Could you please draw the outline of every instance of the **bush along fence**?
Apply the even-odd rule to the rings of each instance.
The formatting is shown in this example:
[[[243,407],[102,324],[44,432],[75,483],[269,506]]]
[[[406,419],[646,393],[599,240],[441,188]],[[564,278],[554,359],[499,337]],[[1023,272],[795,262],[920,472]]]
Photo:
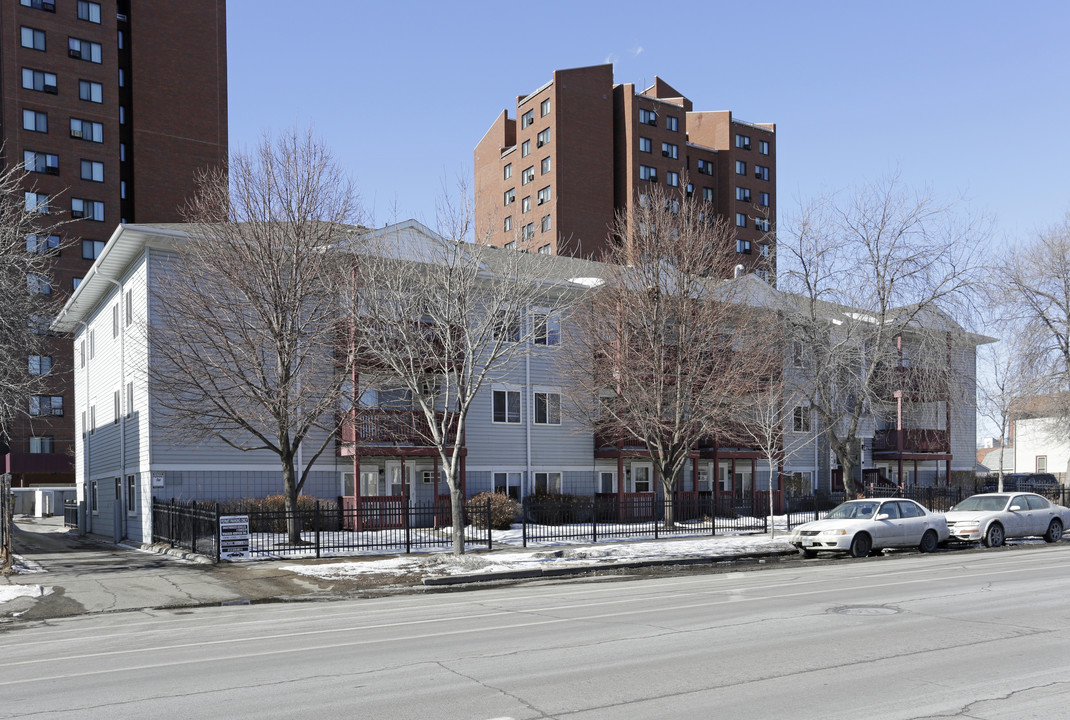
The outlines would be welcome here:
[[[368,551],[403,553],[452,546],[452,528],[449,523],[448,505],[441,503],[407,504],[397,503],[354,506],[342,502],[301,497],[294,517],[284,510],[281,497],[259,500],[220,503],[152,500],[152,533],[154,542],[162,542],[221,560],[225,557],[280,557],[338,555]],[[491,547],[489,502],[478,506],[469,501],[465,509],[465,548]],[[292,543],[287,528],[292,517],[297,524],[300,540]],[[240,527],[245,531],[239,539],[233,531]],[[242,540],[244,544],[240,552],[233,551]]]

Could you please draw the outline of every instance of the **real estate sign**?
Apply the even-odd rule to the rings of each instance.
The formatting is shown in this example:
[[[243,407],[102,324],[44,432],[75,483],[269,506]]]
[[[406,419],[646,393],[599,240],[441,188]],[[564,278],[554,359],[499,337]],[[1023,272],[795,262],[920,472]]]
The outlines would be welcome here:
[[[224,515],[219,517],[219,558],[224,559],[246,558],[251,556],[250,549],[249,515]]]

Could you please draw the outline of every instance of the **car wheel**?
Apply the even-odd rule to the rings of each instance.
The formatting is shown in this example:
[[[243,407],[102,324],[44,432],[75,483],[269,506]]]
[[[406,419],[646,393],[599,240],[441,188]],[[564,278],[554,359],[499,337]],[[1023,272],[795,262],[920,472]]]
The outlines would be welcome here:
[[[857,558],[866,557],[870,552],[872,548],[872,540],[868,534],[861,532],[854,536],[848,553],[853,557]]]
[[[1049,525],[1047,531],[1043,537],[1044,540],[1049,543],[1053,543],[1057,542],[1062,538],[1063,528],[1061,521],[1057,519],[1053,519]]]
[[[930,529],[924,533],[918,546],[918,551],[921,553],[931,553],[936,550],[938,543],[938,537],[936,532]]]
[[[1003,526],[998,523],[992,523],[987,530],[983,539],[984,545],[990,548],[998,547],[1003,544],[1005,537],[1005,532]]]
[[[808,559],[812,559],[817,557],[817,551],[810,549],[802,549],[801,552],[804,558]]]

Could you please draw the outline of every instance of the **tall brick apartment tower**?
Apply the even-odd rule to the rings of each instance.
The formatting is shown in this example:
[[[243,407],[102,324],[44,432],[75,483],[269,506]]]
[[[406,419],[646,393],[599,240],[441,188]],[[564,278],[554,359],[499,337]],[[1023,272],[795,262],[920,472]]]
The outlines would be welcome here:
[[[475,148],[475,199],[477,236],[497,246],[516,246],[533,251],[598,259],[608,245],[616,212],[624,210],[654,183],[711,204],[711,209],[736,227],[738,263],[769,278],[775,220],[775,124],[752,124],[735,119],[730,111],[695,112],[691,101],[658,77],[650,88],[637,93],[633,84],[613,84],[612,64],[554,71],[552,80],[530,94],[517,98],[515,118],[504,109]]]
[[[51,293],[68,295],[84,276],[119,222],[171,222],[181,220],[179,208],[193,191],[196,170],[224,162],[228,151],[225,0],[1,0],[0,5],[0,115],[5,163],[27,163],[38,203],[46,203],[50,213],[71,222],[60,227],[64,247],[57,258]],[[51,388],[29,404],[32,417],[0,442],[0,472],[12,472],[16,485],[74,482],[72,449],[75,429],[72,378],[73,351],[69,338],[52,338],[51,356],[29,358],[31,369],[49,373]],[[60,237],[28,239],[28,251],[52,252]]]

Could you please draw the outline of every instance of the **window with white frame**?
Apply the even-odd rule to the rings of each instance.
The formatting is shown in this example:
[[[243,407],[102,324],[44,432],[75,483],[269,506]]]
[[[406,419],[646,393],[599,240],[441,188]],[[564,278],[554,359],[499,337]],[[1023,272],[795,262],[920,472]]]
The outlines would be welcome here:
[[[551,215],[544,215],[541,221],[541,232],[548,232],[551,228]]]
[[[550,112],[550,104],[551,102],[549,98],[547,98],[540,103],[540,117],[546,117]]]
[[[121,391],[117,389],[113,393],[113,424],[119,424],[121,417]]]
[[[796,406],[793,411],[793,430],[796,432],[810,432],[811,428],[811,412],[809,406]]]
[[[127,400],[126,414],[128,418],[133,415],[134,399],[134,385],[133,381],[129,381],[126,388]]]
[[[522,143],[521,148],[521,157],[526,157],[530,154],[531,148],[531,144],[530,140],[527,140]]]
[[[521,482],[522,474],[518,472],[493,472],[493,492],[507,495],[517,501],[521,500]]]
[[[522,213],[530,212],[531,207],[531,196],[525,196],[522,200]]]
[[[512,216],[505,216],[503,226],[503,231],[507,233],[512,231],[513,220]]]
[[[552,247],[550,243],[543,245],[538,248],[538,253],[547,255],[552,254]]]
[[[546,145],[550,142],[550,129],[548,128],[541,131],[537,134],[537,147],[542,147]]]
[[[525,225],[522,230],[522,240],[529,241],[533,239],[535,234],[535,226],[533,222]],[[529,201],[529,198],[524,199]]]
[[[1036,461],[1035,465],[1036,469],[1035,472],[1040,473],[1047,473],[1047,455],[1036,455]]]
[[[561,472],[536,472],[534,475],[534,488],[535,494],[561,494],[562,490],[561,476]]]
[[[550,172],[551,168],[551,157],[547,157],[541,160],[541,174],[544,175]]]
[[[737,253],[746,254],[751,254],[752,250],[751,240],[737,239]]]
[[[521,128],[524,129],[528,127],[533,124],[534,120],[534,110],[529,110],[521,116]]]
[[[25,208],[27,212],[35,212],[41,214],[47,214],[50,212],[49,201],[49,196],[45,193],[25,192]]]
[[[755,229],[760,231],[767,232],[769,231],[771,226],[769,218],[757,217],[757,215],[754,219],[754,225]]]
[[[630,480],[631,492],[640,493],[651,492],[653,488],[652,469],[651,465],[633,463],[630,469],[631,473]]]
[[[599,487],[598,492],[602,494],[613,494],[617,492],[616,481],[616,473],[612,471],[601,471],[599,474]]]
[[[91,482],[90,503],[92,513],[97,514],[99,506],[98,481],[94,480]]]
[[[127,486],[126,490],[127,510],[128,514],[136,514],[137,508],[136,475],[131,474],[126,476],[126,482]]]
[[[497,423],[519,424],[521,420],[521,394],[519,390],[506,387],[495,387],[492,392],[493,396],[492,422]]]
[[[559,319],[556,314],[543,311],[536,311],[532,313],[532,329],[533,343],[537,345],[546,345],[551,346],[560,344],[560,328]]]
[[[513,164],[509,163],[504,166],[503,173],[503,179],[507,180],[512,177],[512,165]]]
[[[515,202],[515,189],[512,188],[504,192],[504,205],[508,206],[514,202]]]
[[[559,392],[544,390],[538,390],[533,393],[534,401],[534,423],[538,425],[559,425],[561,422],[560,411],[561,397]]]
[[[532,166],[525,169],[522,173],[522,185],[525,185],[533,181],[535,175],[534,166]]]
[[[551,191],[550,186],[546,186],[538,191],[537,196],[537,204],[542,205],[549,202],[551,195]]]

